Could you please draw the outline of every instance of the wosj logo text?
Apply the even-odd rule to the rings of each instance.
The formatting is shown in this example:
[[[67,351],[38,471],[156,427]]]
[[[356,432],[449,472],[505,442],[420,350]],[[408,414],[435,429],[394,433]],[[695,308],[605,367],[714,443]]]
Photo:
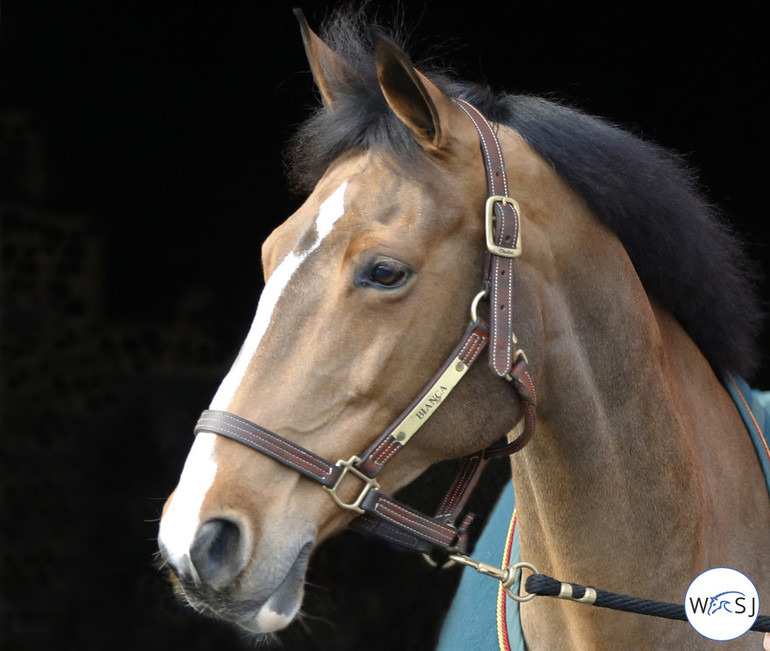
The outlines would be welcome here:
[[[690,624],[702,635],[713,640],[725,641],[734,639],[744,634],[753,626],[759,612],[759,598],[755,586],[744,574],[729,568],[715,568],[701,574],[691,584],[685,597],[685,611]]]
[[[718,613],[721,611],[727,614],[744,615],[748,617],[753,617],[757,612],[757,604],[758,600],[754,597],[748,598],[743,592],[735,590],[729,590],[707,598],[697,597],[689,597],[689,604],[690,610],[694,613],[704,613],[710,616]],[[747,600],[749,600],[749,605],[746,604]]]

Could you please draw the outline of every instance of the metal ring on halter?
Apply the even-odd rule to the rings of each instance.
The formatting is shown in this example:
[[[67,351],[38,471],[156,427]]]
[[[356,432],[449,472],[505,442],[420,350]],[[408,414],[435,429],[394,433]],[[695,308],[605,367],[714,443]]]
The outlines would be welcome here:
[[[422,553],[422,556],[425,561],[430,567],[442,569],[447,569],[455,565],[456,561],[451,559],[451,558],[443,563],[436,562],[428,553]]]
[[[482,290],[476,295],[472,301],[470,309],[471,322],[475,324],[478,320],[478,306],[481,300],[487,296],[486,290]]]

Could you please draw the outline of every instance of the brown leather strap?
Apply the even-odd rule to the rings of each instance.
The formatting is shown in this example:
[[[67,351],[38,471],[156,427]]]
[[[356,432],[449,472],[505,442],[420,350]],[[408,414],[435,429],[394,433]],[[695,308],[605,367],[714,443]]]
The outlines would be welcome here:
[[[520,254],[520,218],[516,202],[510,198],[507,179],[501,146],[492,126],[474,106],[462,100],[455,101],[473,123],[479,135],[481,151],[487,177],[488,193],[493,204],[495,218],[494,231],[494,242],[497,248],[487,248],[485,279],[489,291],[491,336],[490,365],[496,374],[511,381],[522,401],[523,418],[517,426],[522,428],[520,434],[510,443],[489,448],[484,453],[489,456],[509,455],[521,449],[531,438],[535,429],[536,392],[526,358],[516,350],[513,326],[513,259]],[[485,221],[491,217],[486,211]]]
[[[422,514],[417,511],[378,491],[370,491],[362,504],[362,508],[368,513],[412,535],[415,539],[428,542],[431,546],[435,546],[443,549],[455,549],[461,537],[461,533],[456,526]]]
[[[443,536],[430,535],[425,528],[418,535],[413,527],[408,527],[383,519],[380,514],[374,515],[367,513],[354,519],[349,526],[353,530],[385,539],[403,548],[429,554],[438,548],[447,552],[466,552],[468,543],[468,528],[473,519],[472,515],[466,516],[459,527],[447,526],[447,531],[454,530],[453,538]]]
[[[536,411],[537,399],[534,384],[528,364],[524,357],[520,356],[515,362],[510,375],[511,381],[519,396],[523,413],[522,417],[515,427],[513,432],[519,432],[515,439],[509,443],[488,448],[483,453],[487,457],[509,456],[523,448],[534,434],[536,421]]]
[[[211,432],[232,439],[268,456],[276,461],[329,488],[334,488],[344,473],[344,468],[328,461],[268,430],[238,416],[223,411],[207,410],[202,413],[194,431],[196,435],[202,432]],[[456,545],[460,540],[464,540],[464,532],[445,518],[433,518],[418,512],[375,488],[365,491],[365,496],[357,506],[364,515],[360,516],[361,522],[353,528],[373,530],[372,518],[383,521],[389,525],[378,529],[378,534],[409,548],[427,551],[436,546],[445,549],[462,549]]]
[[[465,507],[469,498],[476,486],[488,461],[488,456],[481,452],[466,456],[463,460],[461,468],[456,478],[445,495],[436,512],[436,517],[449,522],[455,522]]]
[[[489,337],[488,327],[484,321],[480,320],[469,325],[460,342],[441,367],[418,395],[394,422],[360,457],[362,461],[356,467],[370,477],[376,477],[391,459],[402,450],[407,441],[403,440],[402,432],[404,424],[409,419],[419,419],[419,425],[426,421],[452,389],[441,384],[441,379],[452,365],[461,362],[465,365],[464,373],[474,363],[487,344]]]
[[[328,488],[332,488],[338,481],[343,471],[339,466],[330,463],[326,460],[274,433],[234,414],[222,411],[206,410],[202,414],[194,430],[195,435],[204,432],[212,432],[237,441],[291,468]]]
[[[472,105],[462,100],[455,101],[472,121],[479,135],[481,151],[485,166],[489,196],[499,200],[492,202],[495,218],[494,241],[501,249],[508,250],[517,248],[519,240],[520,219],[515,204],[510,198],[501,146],[492,127],[483,115]],[[487,281],[489,289],[491,337],[490,356],[490,366],[499,377],[508,376],[514,363],[513,322],[512,304],[513,300],[513,257],[500,255],[487,248]],[[485,220],[491,217],[485,213]]]

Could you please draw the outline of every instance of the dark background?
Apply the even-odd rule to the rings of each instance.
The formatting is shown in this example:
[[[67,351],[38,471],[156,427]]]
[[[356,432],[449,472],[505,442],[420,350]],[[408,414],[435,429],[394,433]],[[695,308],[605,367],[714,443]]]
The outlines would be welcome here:
[[[281,162],[282,145],[315,100],[291,4],[281,2],[0,0],[0,262],[3,426],[0,439],[0,649],[245,649],[238,635],[178,605],[153,565],[158,514],[180,471],[197,415],[207,404],[247,330],[261,286],[259,243],[302,201],[285,186]],[[407,24],[412,26],[415,55],[436,52],[464,76],[512,91],[553,95],[683,153],[699,173],[710,198],[724,209],[767,274],[766,193],[766,23],[756,3],[727,3],[692,12],[657,3],[606,10],[579,3],[484,2],[467,8],[431,0],[401,3]],[[321,550],[311,571],[307,620],[284,636],[284,649],[350,649],[363,647],[362,622],[370,627],[369,649],[427,649],[455,577],[424,570],[417,560],[355,536],[345,535]],[[310,23],[317,26],[332,3],[304,2]],[[755,383],[770,389],[767,363]],[[393,3],[370,3],[388,17]]]

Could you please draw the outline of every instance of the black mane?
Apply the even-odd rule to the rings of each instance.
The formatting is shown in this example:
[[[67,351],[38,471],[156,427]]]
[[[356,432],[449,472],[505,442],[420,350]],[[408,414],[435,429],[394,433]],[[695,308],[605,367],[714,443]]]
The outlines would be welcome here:
[[[582,196],[600,220],[617,234],[630,256],[647,291],[677,318],[713,366],[750,377],[760,363],[757,341],[761,327],[762,316],[755,290],[756,270],[719,212],[702,197],[693,175],[676,155],[602,120],[542,98],[509,94],[495,95],[486,87],[456,80],[443,73],[432,73],[419,68],[449,96],[470,101],[492,121],[514,128]],[[287,152],[288,173],[297,186],[304,191],[311,189],[331,162],[346,151],[362,149],[383,149],[408,168],[419,163],[420,151],[410,134],[388,107],[379,89],[372,50],[362,14],[335,17],[324,29],[324,38],[350,65],[356,73],[340,83],[333,112],[322,107],[300,127]]]

